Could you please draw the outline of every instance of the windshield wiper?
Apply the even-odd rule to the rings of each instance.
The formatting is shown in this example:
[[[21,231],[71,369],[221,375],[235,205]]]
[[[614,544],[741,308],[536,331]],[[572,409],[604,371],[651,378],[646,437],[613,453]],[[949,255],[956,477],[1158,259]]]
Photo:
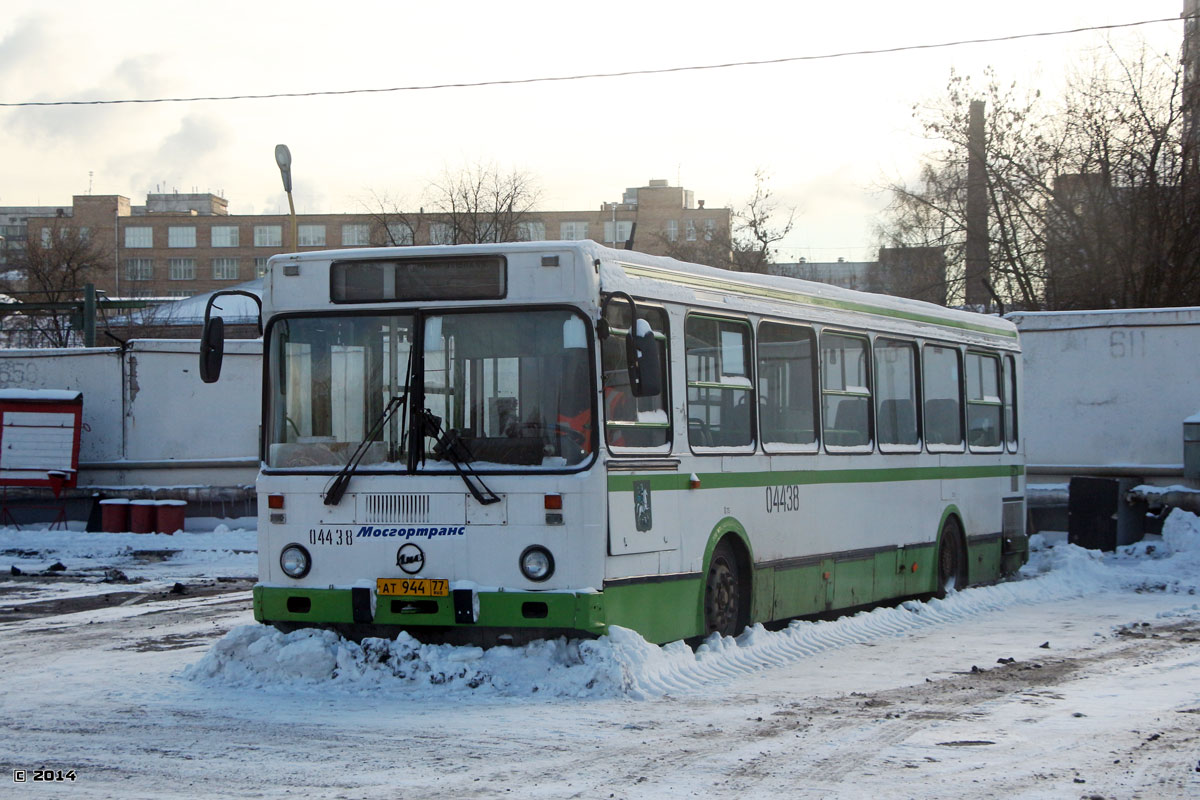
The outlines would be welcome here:
[[[414,412],[418,429],[422,432],[422,437],[429,436],[435,439],[434,455],[452,464],[474,498],[482,505],[494,504],[502,500],[482,480],[470,465],[474,457],[456,429],[442,431],[441,420],[428,409]]]
[[[404,394],[392,397],[371,429],[357,447],[343,468],[334,476],[325,494],[324,505],[333,506],[338,504],[344,495],[353,474],[368,450],[371,444],[387,422],[398,409],[407,404],[407,390]]]

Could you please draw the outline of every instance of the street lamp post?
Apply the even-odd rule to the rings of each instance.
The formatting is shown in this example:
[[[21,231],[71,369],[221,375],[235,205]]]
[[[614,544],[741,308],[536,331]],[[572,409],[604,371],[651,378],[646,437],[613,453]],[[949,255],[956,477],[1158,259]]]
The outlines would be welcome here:
[[[289,148],[284,144],[278,144],[275,149],[275,159],[280,171],[285,193],[288,199],[291,223],[291,228],[293,243],[293,250],[299,251],[298,236],[298,226],[292,194],[291,157]]]

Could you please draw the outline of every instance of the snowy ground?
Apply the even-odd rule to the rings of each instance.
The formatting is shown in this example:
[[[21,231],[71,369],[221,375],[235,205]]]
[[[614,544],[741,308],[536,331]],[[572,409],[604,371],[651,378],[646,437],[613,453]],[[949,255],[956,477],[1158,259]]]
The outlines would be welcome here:
[[[624,630],[594,642],[550,642],[514,649],[427,647],[405,638],[354,645],[322,633],[281,634],[252,622],[248,588],[255,566],[253,531],[226,530],[165,536],[0,530],[0,568],[17,567],[24,574],[0,579],[0,777],[8,785],[14,769],[74,770],[75,778],[57,789],[27,781],[0,796],[165,797],[610,797],[993,798],[1200,798],[1200,520],[1176,511],[1161,537],[1104,557],[1061,543],[1042,543],[1021,580],[827,622],[798,622],[780,631],[752,630],[737,639],[711,640],[694,653],[680,644],[659,648]]]

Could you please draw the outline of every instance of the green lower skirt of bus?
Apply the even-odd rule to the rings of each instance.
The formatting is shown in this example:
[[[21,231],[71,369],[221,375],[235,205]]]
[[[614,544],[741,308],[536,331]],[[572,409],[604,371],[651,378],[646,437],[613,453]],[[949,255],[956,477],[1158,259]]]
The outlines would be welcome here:
[[[667,642],[700,634],[702,622],[698,613],[697,599],[702,587],[699,579],[609,587],[603,592],[570,593],[548,592],[476,592],[470,599],[470,613],[460,606],[457,615],[453,596],[424,598],[376,597],[373,613],[360,596],[358,613],[352,589],[311,589],[256,586],[253,591],[255,620],[285,628],[320,626],[348,630],[353,627],[358,635],[375,626],[381,635],[392,635],[395,630],[408,630],[421,639],[421,631],[485,629],[493,632],[502,630],[598,636],[607,633],[609,623],[633,629],[650,641]]]
[[[313,589],[269,587],[260,585],[254,588],[254,610],[257,621],[287,626],[377,626],[382,630],[440,628],[542,629],[573,630],[583,634],[602,635],[606,630],[603,597],[597,593],[506,592],[477,592],[456,608],[455,597],[376,597],[373,612],[360,598],[357,610],[353,589]]]

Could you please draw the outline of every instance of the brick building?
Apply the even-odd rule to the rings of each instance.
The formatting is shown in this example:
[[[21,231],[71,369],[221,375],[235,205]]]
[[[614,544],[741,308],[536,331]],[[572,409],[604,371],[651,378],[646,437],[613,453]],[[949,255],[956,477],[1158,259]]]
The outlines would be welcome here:
[[[420,212],[397,214],[307,214],[298,216],[296,241],[288,215],[229,215],[227,200],[214,194],[148,194],[145,206],[132,206],[128,197],[117,195],[75,195],[71,207],[0,208],[0,219],[11,218],[11,240],[24,242],[26,236],[40,236],[45,242],[67,227],[78,229],[106,255],[93,280],[110,297],[185,297],[244,282],[261,275],[270,256],[280,252],[402,244],[453,244],[455,233],[444,215]],[[707,208],[688,190],[654,179],[646,186],[627,189],[619,203],[602,203],[593,211],[533,211],[520,218],[518,238],[525,240],[588,239],[620,247],[633,235],[633,249],[662,255],[665,240],[689,240],[721,234],[727,242],[732,212],[727,208]],[[0,266],[19,264],[20,247],[0,251]]]
[[[768,269],[771,274],[781,275],[853,289],[921,300],[945,306],[947,302],[947,276],[945,252],[943,247],[880,247],[878,262],[850,262],[840,259],[836,262],[808,262],[771,264]]]

